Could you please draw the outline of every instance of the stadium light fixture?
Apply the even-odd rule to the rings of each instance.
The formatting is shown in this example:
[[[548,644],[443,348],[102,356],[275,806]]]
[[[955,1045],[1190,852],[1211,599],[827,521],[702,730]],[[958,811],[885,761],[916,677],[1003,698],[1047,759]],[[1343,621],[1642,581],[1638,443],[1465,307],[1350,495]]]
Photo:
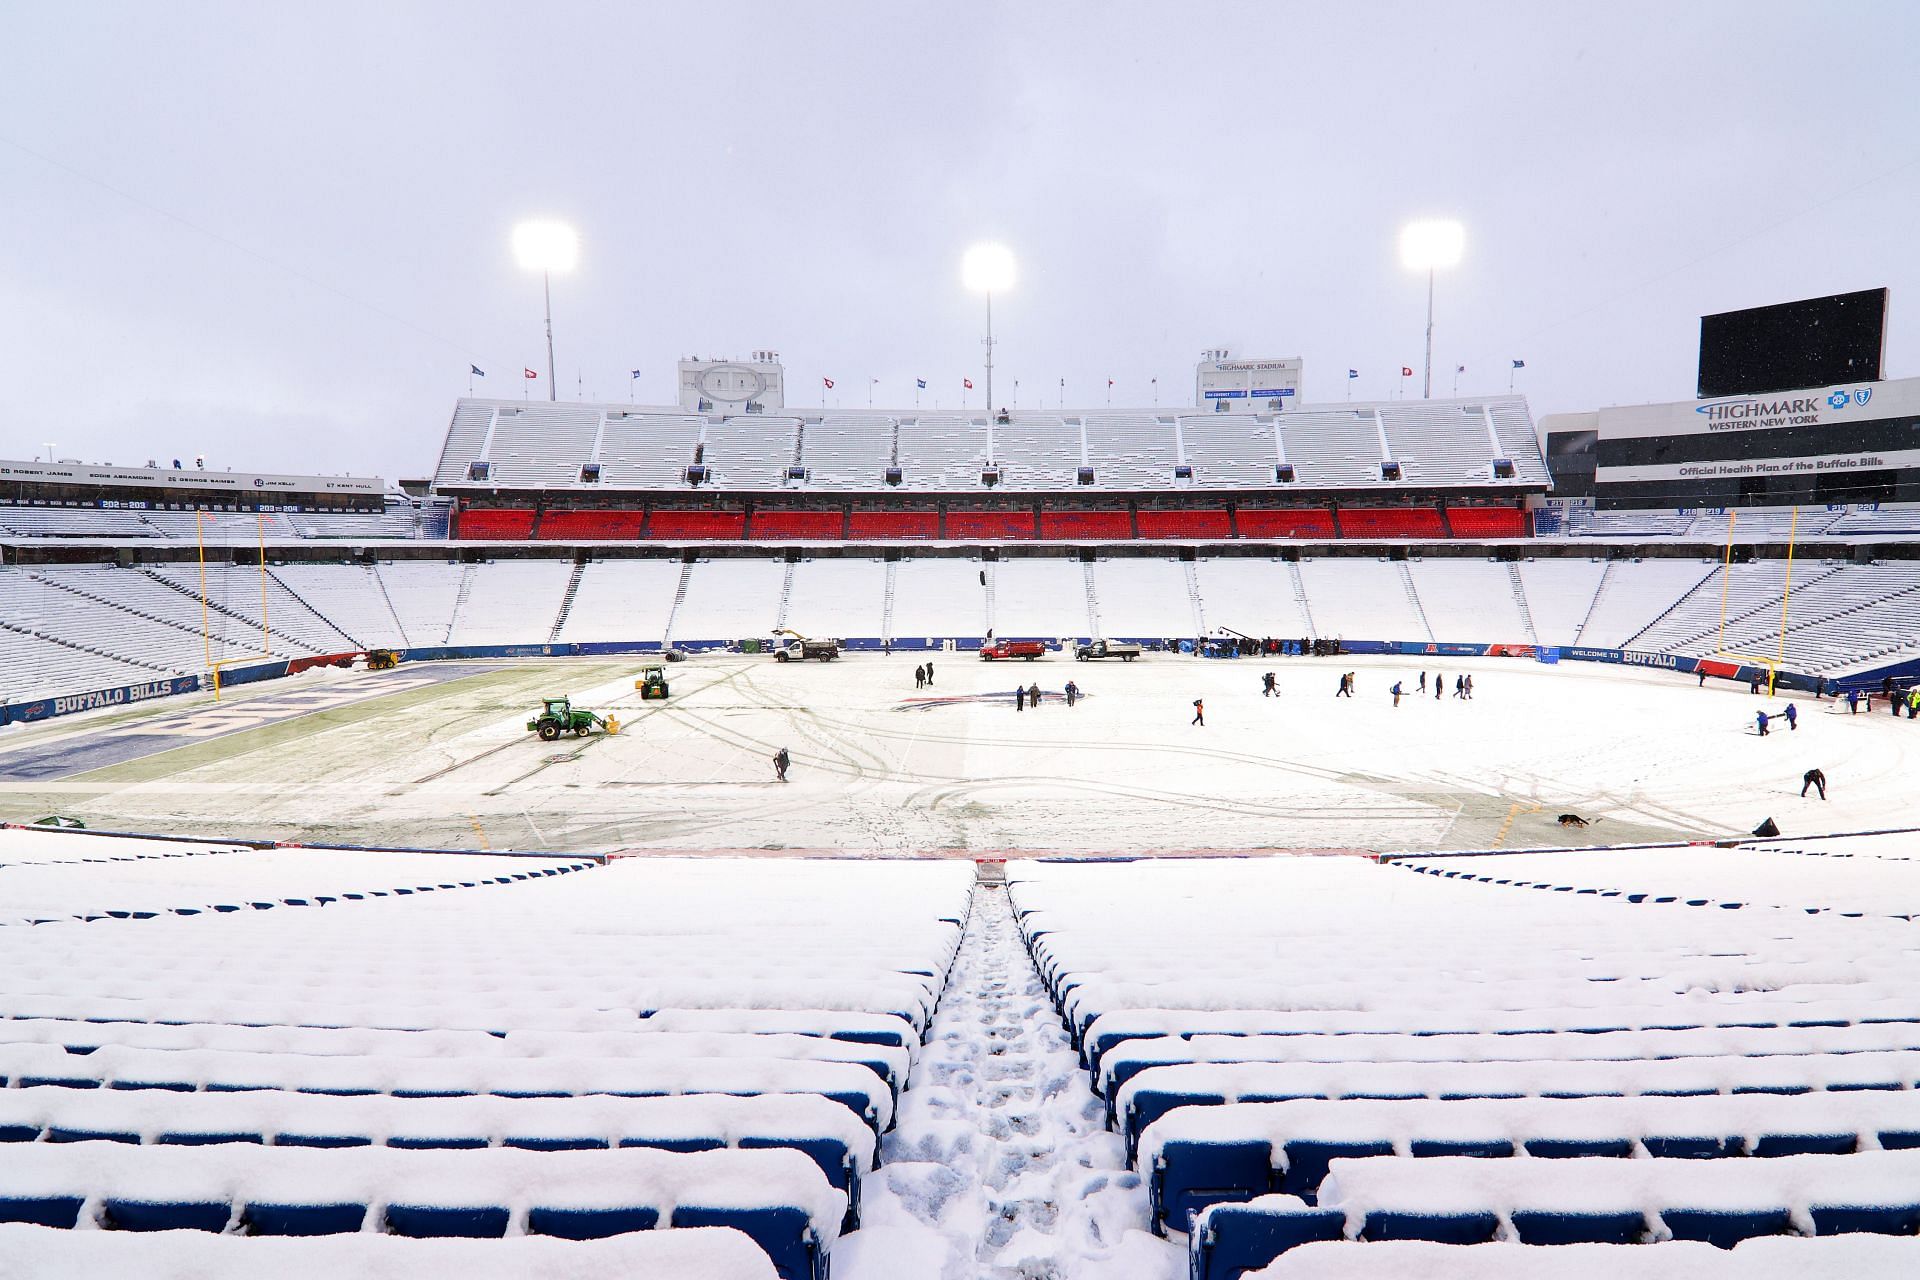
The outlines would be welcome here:
[[[577,265],[579,242],[577,233],[570,227],[557,221],[537,220],[521,223],[513,229],[512,242],[516,257],[523,268],[542,272],[549,365],[549,401],[557,400],[551,309],[550,276],[555,271],[570,271]]]
[[[1015,264],[1012,252],[1000,244],[984,243],[969,248],[963,256],[961,266],[963,285],[973,291],[983,293],[986,299],[986,334],[985,391],[989,425],[994,417],[993,375],[992,297],[995,292],[1004,292],[1015,283]]]
[[[1464,244],[1464,228],[1455,220],[1424,220],[1407,224],[1401,231],[1400,248],[1403,265],[1412,270],[1425,270],[1428,275],[1428,297],[1423,399],[1431,396],[1434,283],[1437,269],[1450,268],[1458,264],[1462,256]]]

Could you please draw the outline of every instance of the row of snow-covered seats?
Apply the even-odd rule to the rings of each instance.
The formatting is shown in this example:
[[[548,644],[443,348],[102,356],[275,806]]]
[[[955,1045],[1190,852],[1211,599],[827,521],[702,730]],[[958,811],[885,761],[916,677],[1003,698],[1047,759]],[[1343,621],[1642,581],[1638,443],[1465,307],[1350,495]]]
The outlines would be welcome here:
[[[681,1228],[635,1233],[583,1243],[545,1236],[483,1241],[449,1238],[422,1239],[366,1234],[309,1238],[263,1237],[256,1239],[194,1231],[129,1234],[111,1231],[77,1231],[22,1224],[0,1224],[0,1280],[43,1280],[54,1276],[83,1280],[257,1280],[262,1276],[350,1276],[358,1280],[412,1280],[431,1275],[457,1275],[467,1280],[628,1280],[638,1277],[696,1277],[700,1280],[775,1280],[776,1273],[764,1252],[745,1234],[728,1228]]]
[[[1288,1251],[1266,1268],[1245,1273],[1247,1280],[1508,1280],[1684,1280],[1788,1280],[1803,1276],[1848,1276],[1866,1280],[1901,1280],[1920,1267],[1920,1241],[1873,1235],[1816,1237],[1764,1237],[1743,1241],[1728,1250],[1689,1240],[1627,1246],[1580,1244],[1546,1250],[1513,1242],[1458,1246],[1415,1241],[1361,1243],[1352,1241],[1306,1243]]]
[[[1408,480],[1429,485],[1493,484],[1492,460],[1506,456],[1516,465],[1512,483],[1546,486],[1548,477],[1530,416],[1521,397],[1487,399],[1305,407],[1261,418],[1242,414],[1112,411],[1079,415],[1013,410],[1006,414],[829,412],[814,421],[759,414],[711,417],[611,406],[461,400],[449,427],[435,479],[440,485],[467,483],[472,463],[489,462],[495,483],[558,486],[579,484],[582,465],[598,463],[601,485],[655,488],[682,484],[688,465],[707,464],[720,483],[770,490],[789,486],[788,465],[803,466],[809,488],[873,490],[896,465],[906,487],[976,489],[989,461],[1002,468],[1002,483],[1019,489],[1075,485],[1080,466],[1092,467],[1096,485],[1106,490],[1175,483],[1175,467],[1189,465],[1194,486],[1239,488],[1275,485],[1277,462],[1293,463],[1303,483],[1380,487],[1380,462],[1399,461]]]
[[[1601,857],[1585,851],[1396,858],[1393,866],[1446,879],[1460,879],[1493,886],[1531,888],[1639,903],[1670,904],[1727,909],[1767,908],[1908,920],[1920,918],[1920,833],[1898,833],[1801,839],[1790,845],[1758,840],[1731,849],[1693,846],[1611,850]],[[1810,872],[1806,857],[1831,855],[1834,861]]]
[[[600,1236],[670,1227],[730,1225],[753,1237],[787,1280],[822,1276],[833,1239],[856,1220],[860,1176],[870,1167],[964,928],[970,867],[946,864],[634,859],[583,874],[475,890],[463,907],[443,902],[454,894],[282,896],[284,910],[0,928],[0,1079],[0,1219],[113,1228]],[[38,862],[74,878],[70,916],[87,903],[86,873],[192,866],[194,859],[95,860],[112,839],[39,832],[78,851]],[[378,863],[341,862],[376,887]],[[330,873],[317,861],[298,869],[308,879]],[[454,877],[466,858],[438,856]]]
[[[1920,1229],[1920,1151],[1869,1152],[1838,1156],[1797,1155],[1768,1160],[1610,1159],[1369,1158],[1333,1160],[1316,1207],[1284,1194],[1210,1206],[1196,1218],[1189,1239],[1190,1274],[1198,1280],[1236,1280],[1299,1245],[1323,1241],[1422,1241],[1463,1247],[1507,1241],[1529,1246],[1611,1245],[1630,1251],[1649,1241],[1690,1241],[1730,1250],[1748,1241],[1786,1235],[1825,1237],[1855,1234],[1908,1238]],[[1609,1274],[1633,1274],[1632,1252],[1611,1254]],[[1863,1254],[1912,1263],[1912,1244]]]
[[[583,858],[444,857],[428,854],[274,848],[77,836],[42,828],[0,828],[0,925],[66,920],[145,919],[313,905],[507,884],[587,869],[593,863]]]
[[[1858,1201],[1768,1201],[1758,1219],[1688,1213],[1686,1169],[1827,1159],[1845,1185],[1879,1180],[1878,1152],[1920,1146],[1920,1003],[1902,978],[1920,954],[1907,920],[1806,913],[1821,873],[1802,870],[1798,899],[1765,891],[1773,873],[1756,864],[1750,902],[1783,902],[1783,910],[1728,912],[1567,889],[1516,903],[1507,887],[1431,877],[1344,858],[1013,865],[1009,889],[1024,938],[1150,1191],[1157,1227],[1188,1234],[1193,1280],[1230,1280],[1311,1239],[1515,1239],[1516,1211],[1562,1240],[1649,1240],[1697,1229],[1724,1243],[1777,1230],[1785,1212],[1803,1229],[1883,1230],[1920,1217],[1920,1184],[1897,1183],[1857,1218],[1837,1211]],[[1485,1188],[1486,1203],[1423,1219],[1414,1196],[1379,1220],[1357,1209],[1348,1170],[1386,1165],[1396,1187],[1457,1182],[1452,1157],[1473,1156],[1523,1188],[1527,1170],[1550,1170],[1559,1187],[1620,1184],[1623,1166],[1676,1165],[1677,1200],[1642,1187],[1603,1232],[1581,1221],[1577,1197],[1556,1192],[1517,1207]],[[1517,866],[1536,856],[1604,863],[1611,852],[1463,859]],[[1737,884],[1744,868],[1730,863],[1700,870]],[[1773,1175],[1706,1173],[1742,1185]]]

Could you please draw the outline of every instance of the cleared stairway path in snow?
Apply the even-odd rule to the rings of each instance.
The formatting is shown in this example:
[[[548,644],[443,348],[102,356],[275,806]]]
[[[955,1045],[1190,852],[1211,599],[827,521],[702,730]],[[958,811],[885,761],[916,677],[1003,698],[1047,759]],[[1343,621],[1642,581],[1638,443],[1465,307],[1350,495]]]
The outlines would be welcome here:
[[[977,886],[973,892],[970,921],[920,1060],[900,1101],[897,1126],[883,1141],[883,1163],[863,1192],[863,1229],[842,1239],[833,1251],[834,1280],[1176,1280],[1186,1272],[1181,1250],[1146,1233],[1150,1205],[1140,1177],[1126,1170],[1122,1140],[1104,1128],[1104,1114],[1019,935],[1003,887]]]

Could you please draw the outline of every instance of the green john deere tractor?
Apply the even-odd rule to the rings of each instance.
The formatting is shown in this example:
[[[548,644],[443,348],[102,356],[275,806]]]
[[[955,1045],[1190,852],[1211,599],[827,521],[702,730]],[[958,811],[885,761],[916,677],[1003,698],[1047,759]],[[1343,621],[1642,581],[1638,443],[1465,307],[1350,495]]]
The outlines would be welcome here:
[[[643,668],[640,676],[635,682],[635,688],[640,691],[642,700],[665,700],[669,694],[669,687],[663,665],[648,665]]]
[[[543,741],[553,741],[568,731],[581,738],[596,726],[609,734],[618,734],[618,721],[610,718],[604,719],[589,710],[572,708],[568,697],[544,698],[542,711],[526,724],[528,731],[536,732]]]

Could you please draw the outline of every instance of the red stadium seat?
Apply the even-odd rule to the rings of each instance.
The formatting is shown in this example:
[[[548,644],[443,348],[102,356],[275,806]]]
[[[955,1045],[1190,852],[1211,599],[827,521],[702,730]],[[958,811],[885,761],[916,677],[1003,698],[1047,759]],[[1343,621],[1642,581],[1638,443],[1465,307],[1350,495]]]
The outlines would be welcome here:
[[[1244,538],[1333,538],[1335,534],[1332,512],[1322,509],[1273,509],[1251,508],[1243,506],[1237,512],[1238,533]]]
[[[1013,511],[949,508],[946,519],[946,535],[948,539],[1033,539],[1036,535],[1034,513],[1027,510]]]
[[[1225,508],[1209,509],[1155,510],[1142,507],[1137,514],[1139,536],[1144,539],[1187,538],[1230,538],[1232,531],[1228,513]]]
[[[1447,520],[1454,536],[1461,538],[1517,538],[1530,536],[1525,513],[1515,508],[1495,507],[1448,508]]]
[[[459,512],[456,537],[464,539],[505,540],[528,540],[531,535],[535,512],[530,509],[470,509]]]
[[[1096,511],[1060,511],[1050,512],[1042,510],[1039,519],[1039,532],[1042,539],[1129,539],[1133,536],[1130,515],[1124,510]]]
[[[761,510],[754,513],[750,528],[750,539],[757,540],[810,539],[815,540],[841,540],[846,517],[842,511],[779,511]]]
[[[745,540],[745,511],[656,510],[652,513],[647,536],[654,540]]]
[[[937,539],[939,535],[939,515],[933,511],[856,511],[850,513],[847,536],[850,540]]]
[[[1338,513],[1341,536],[1345,538],[1440,538],[1446,536],[1439,508],[1409,508],[1344,508]]]
[[[616,510],[549,510],[541,519],[538,534],[539,540],[610,540],[631,541],[640,539],[645,519],[645,511],[636,509]]]

